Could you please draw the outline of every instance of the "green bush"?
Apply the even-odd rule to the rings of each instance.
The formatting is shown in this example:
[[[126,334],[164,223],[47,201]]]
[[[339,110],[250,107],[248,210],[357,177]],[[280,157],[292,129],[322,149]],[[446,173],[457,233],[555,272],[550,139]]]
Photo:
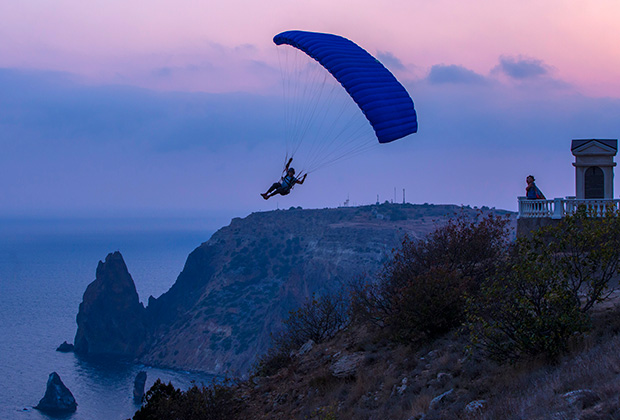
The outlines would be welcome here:
[[[567,282],[558,270],[547,264],[545,260],[531,248],[531,241],[520,241],[515,257],[504,265],[502,272],[487,281],[476,296],[469,299],[468,314],[468,325],[473,345],[495,360],[502,362],[514,362],[524,357],[534,357],[542,355],[553,361],[567,350],[569,341],[575,334],[586,330],[589,320],[576,304]]]
[[[565,217],[557,226],[544,228],[534,234],[530,239],[522,238],[517,242],[511,257],[496,274],[488,279],[483,286],[480,294],[469,299],[468,319],[470,332],[474,345],[496,360],[512,362],[524,357],[542,355],[554,360],[567,350],[571,337],[588,329],[589,323],[589,312],[594,305],[606,299],[613,290],[609,285],[610,281],[618,272],[620,261],[620,215],[615,211],[607,211],[604,217],[593,217],[586,208],[581,208],[576,214]]]
[[[620,266],[620,211],[608,210],[603,217],[593,217],[586,207],[581,207],[576,214],[564,218],[558,226],[545,228],[536,233],[529,242],[529,247],[537,254],[540,260],[560,273],[565,280],[575,302],[583,312],[590,310],[595,304],[604,300],[614,291],[608,287],[612,278],[618,274]]]

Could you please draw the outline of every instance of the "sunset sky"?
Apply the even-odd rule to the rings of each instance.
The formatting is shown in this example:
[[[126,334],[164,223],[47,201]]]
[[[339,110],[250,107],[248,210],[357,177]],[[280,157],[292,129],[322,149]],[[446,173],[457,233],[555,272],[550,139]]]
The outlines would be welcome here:
[[[348,196],[352,204],[367,204],[396,198],[401,202],[403,188],[410,203],[464,204],[516,210],[516,197],[524,194],[525,176],[532,173],[548,198],[575,195],[570,140],[578,138],[618,138],[620,134],[620,3],[615,0],[529,0],[515,1],[403,0],[369,1],[361,0],[269,1],[174,1],[31,0],[0,2],[0,165],[0,216],[83,216],[216,214],[223,220],[257,211],[296,206],[315,208],[340,206]],[[384,63],[409,91],[418,113],[419,132],[311,174],[291,195],[266,202],[257,194],[278,178],[283,159],[281,70],[273,35],[291,29],[335,33],[353,40]]]

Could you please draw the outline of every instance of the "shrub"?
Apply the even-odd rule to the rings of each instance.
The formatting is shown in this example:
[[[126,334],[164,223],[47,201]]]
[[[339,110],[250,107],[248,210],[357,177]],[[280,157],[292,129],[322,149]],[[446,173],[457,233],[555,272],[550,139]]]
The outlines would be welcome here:
[[[525,356],[543,355],[554,360],[567,350],[570,339],[573,335],[587,330],[589,323],[589,312],[595,304],[606,299],[613,290],[609,286],[610,279],[618,273],[620,261],[620,213],[608,210],[603,218],[592,217],[584,207],[574,215],[565,217],[557,226],[544,228],[534,234],[531,239],[522,238],[518,241],[511,259],[499,275],[489,279],[483,287],[479,297],[470,299],[469,326],[474,344],[485,351],[493,358],[502,361],[514,361]]]
[[[289,348],[297,348],[312,339],[315,343],[321,343],[335,336],[336,333],[347,326],[349,321],[348,312],[348,302],[342,292],[338,292],[333,294],[328,294],[318,297],[314,296],[298,309],[290,312],[288,318],[284,321],[285,331],[281,341],[286,341]]]
[[[543,355],[550,359],[554,360],[567,350],[570,338],[576,333],[585,331],[588,324],[588,317],[580,311],[567,285],[558,272],[546,267],[530,252],[520,250],[519,258],[506,266],[503,273],[496,276],[483,285],[479,294],[469,299],[468,324],[473,344],[493,359],[502,362],[514,362],[523,357]]]
[[[146,392],[144,406],[136,412],[133,418],[135,420],[154,420],[170,418],[175,418],[178,404],[181,397],[182,391],[177,389],[170,383],[166,384],[162,383],[160,379],[157,379],[153,386]]]
[[[289,366],[292,360],[292,357],[289,349],[283,346],[278,346],[274,344],[269,348],[267,352],[258,358],[252,369],[252,374],[259,377],[268,377],[274,375],[281,369]]]
[[[484,279],[493,273],[499,262],[505,258],[509,235],[507,218],[502,218],[491,215],[473,220],[469,219],[464,215],[460,215],[421,240],[411,240],[405,236],[400,247],[385,266],[377,282],[359,283],[353,285],[353,310],[354,316],[388,329],[397,340],[411,340],[421,336],[432,337],[445,333],[462,322],[465,305],[465,293],[475,293]]]
[[[495,266],[497,261],[505,255],[509,237],[508,224],[508,219],[490,214],[485,217],[478,216],[473,220],[462,214],[455,218],[450,220],[423,239],[415,241],[405,237],[399,249],[387,265],[383,276],[397,288],[410,277],[418,275],[431,269],[440,266],[449,271],[455,271],[464,277],[468,277],[478,284],[491,273]]]
[[[455,271],[448,271],[440,267],[432,268],[426,272],[412,278],[410,284],[402,289],[394,298],[394,306],[399,309],[391,314],[387,319],[388,323],[399,341],[414,341],[420,333],[431,338],[445,333],[462,323],[464,313],[465,295],[468,285],[468,278],[463,278]]]
[[[291,352],[297,349],[310,340],[320,343],[332,338],[349,323],[348,308],[348,301],[342,292],[333,293],[318,297],[314,296],[302,305],[299,309],[291,311],[287,319],[283,321],[283,330],[276,334],[272,335],[272,345],[266,354],[259,358],[253,369],[254,374],[260,376],[270,376],[274,374],[280,369],[289,365],[292,359]]]
[[[243,407],[242,401],[237,398],[235,390],[232,386],[217,384],[199,387],[195,385],[186,391],[176,390],[171,383],[165,384],[158,379],[146,394],[145,403],[141,409],[135,413],[133,420],[183,420],[187,419],[198,420],[217,420],[234,419]]]
[[[608,210],[603,217],[592,217],[587,208],[581,207],[576,214],[564,218],[558,226],[545,228],[536,233],[528,245],[543,263],[550,266],[561,274],[566,281],[568,289],[582,312],[590,310],[593,305],[606,299],[614,291],[609,288],[609,281],[619,272],[620,262],[620,211]]]

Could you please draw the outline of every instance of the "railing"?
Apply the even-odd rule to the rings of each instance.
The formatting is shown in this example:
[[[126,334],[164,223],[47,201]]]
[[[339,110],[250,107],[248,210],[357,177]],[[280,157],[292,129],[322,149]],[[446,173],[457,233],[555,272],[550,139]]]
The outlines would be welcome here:
[[[613,211],[617,212],[620,208],[620,199],[582,199],[578,200],[574,197],[558,198],[551,200],[529,200],[525,197],[518,197],[519,207],[519,218],[545,218],[560,219],[569,214],[574,214],[580,206],[585,206],[588,214],[594,217],[602,217],[609,211]]]

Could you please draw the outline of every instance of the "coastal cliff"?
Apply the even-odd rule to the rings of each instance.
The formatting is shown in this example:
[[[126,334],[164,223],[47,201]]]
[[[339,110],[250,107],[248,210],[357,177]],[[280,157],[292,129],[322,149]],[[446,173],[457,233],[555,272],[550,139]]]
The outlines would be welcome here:
[[[108,343],[100,341],[95,345],[86,328],[106,330],[107,326],[88,321],[86,308],[93,307],[93,296],[101,295],[102,286],[92,286],[100,279],[99,268],[97,278],[88,288],[78,316],[78,327],[76,352],[103,353],[129,355],[144,363],[165,367],[198,370],[219,374],[243,375],[253,363],[269,347],[271,334],[277,330],[290,310],[295,309],[307,298],[336,290],[359,276],[372,276],[378,272],[394,247],[398,246],[405,234],[412,238],[421,238],[458,213],[474,219],[487,212],[508,213],[487,209],[482,210],[446,205],[403,205],[386,203],[381,205],[313,210],[292,209],[252,214],[242,219],[233,219],[230,225],[221,229],[189,255],[183,270],[169,291],[158,298],[150,297],[147,308],[143,310],[128,302],[138,302],[134,289],[125,287],[127,302],[122,304],[119,300],[115,306],[126,324],[116,323]],[[115,270],[125,283],[130,274]],[[128,345],[122,348],[117,345],[120,336]],[[133,325],[135,331],[118,325]],[[133,334],[130,340],[124,333]]]

